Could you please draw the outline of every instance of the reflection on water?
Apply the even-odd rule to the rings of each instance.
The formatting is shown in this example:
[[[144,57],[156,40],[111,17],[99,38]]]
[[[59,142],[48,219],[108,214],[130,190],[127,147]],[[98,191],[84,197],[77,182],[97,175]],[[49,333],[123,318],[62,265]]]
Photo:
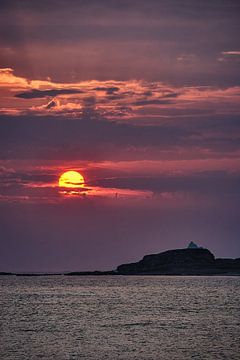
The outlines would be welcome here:
[[[239,312],[240,278],[235,277],[87,277],[52,276],[48,277],[2,277],[0,278],[1,286],[0,300],[1,312],[1,330],[0,345],[1,359],[7,360],[52,359],[84,359],[88,360],[117,359],[129,360],[134,359],[148,360],[171,359],[239,359]]]

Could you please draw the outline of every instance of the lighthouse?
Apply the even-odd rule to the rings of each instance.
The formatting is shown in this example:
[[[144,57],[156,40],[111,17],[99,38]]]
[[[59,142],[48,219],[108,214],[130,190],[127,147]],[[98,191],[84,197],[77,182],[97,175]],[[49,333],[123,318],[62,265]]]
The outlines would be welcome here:
[[[186,248],[191,249],[199,249],[200,247],[198,245],[191,241],[188,245],[188,247]]]

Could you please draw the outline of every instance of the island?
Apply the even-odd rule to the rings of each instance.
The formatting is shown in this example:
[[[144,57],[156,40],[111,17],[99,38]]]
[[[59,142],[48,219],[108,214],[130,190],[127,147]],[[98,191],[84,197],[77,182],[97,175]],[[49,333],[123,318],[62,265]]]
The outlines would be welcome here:
[[[102,271],[98,270],[92,271],[77,271],[57,273],[18,273],[0,272],[0,275],[32,276],[49,276],[55,275],[78,276],[106,276],[111,275],[115,276],[124,275],[203,275],[207,276],[209,275],[240,276],[240,258],[233,259],[229,258],[216,258],[207,248],[200,247],[193,242],[190,242],[187,248],[169,250],[155,254],[146,255],[139,261],[133,263],[121,264],[115,270]]]
[[[119,265],[115,270],[109,271],[105,271],[71,272],[65,275],[240,275],[240,258],[235,259],[217,258],[206,248],[199,247],[191,241],[187,248],[170,250],[156,254],[145,255],[140,261],[133,263]]]

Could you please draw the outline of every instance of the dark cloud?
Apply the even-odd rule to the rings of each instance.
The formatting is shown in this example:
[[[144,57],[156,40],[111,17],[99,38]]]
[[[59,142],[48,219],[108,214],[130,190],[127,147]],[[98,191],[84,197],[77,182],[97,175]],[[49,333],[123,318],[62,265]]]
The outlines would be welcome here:
[[[231,194],[240,195],[240,190],[239,186],[240,180],[240,174],[231,174],[221,171],[206,171],[204,172],[199,172],[190,174],[169,176],[163,175],[152,177],[133,177],[111,178],[97,180],[94,184],[104,187],[114,187],[122,189],[148,190],[157,193],[163,193],[167,192],[172,193],[182,192],[211,195],[217,194],[222,197],[225,194]]]
[[[85,107],[86,108],[94,110],[96,103],[96,97],[94,96],[87,96],[89,97],[85,97],[83,100],[83,104]]]
[[[163,87],[162,92],[163,94],[158,98],[154,98],[150,99],[147,97],[152,96],[152,92],[151,91],[147,91],[142,94],[147,98],[144,98],[133,103],[131,104],[134,105],[139,106],[158,105],[171,104],[175,102],[173,100],[169,100],[167,99],[177,98],[180,94],[180,92],[174,92],[167,90],[166,89],[166,93]]]
[[[147,3],[143,0],[122,1],[114,0],[103,0],[99,6],[99,0],[83,1],[69,0],[66,5],[66,0],[58,1],[52,0],[51,2],[44,0],[39,3],[28,0],[22,0],[20,5],[17,0],[1,0],[1,9],[7,16],[9,11],[22,11],[27,10],[31,13],[42,17],[47,16],[51,17],[55,14],[64,14],[69,20],[71,24],[69,16],[71,15],[73,24],[80,13],[82,15],[81,22],[86,22],[90,19],[94,20],[108,18],[112,15],[115,18],[122,22],[125,18],[118,19],[123,14],[127,19],[132,18],[137,10],[141,20],[143,15],[146,18],[151,17],[157,20],[161,15],[168,19],[171,18],[178,18],[193,19],[199,21],[204,17],[211,20],[220,19],[224,16],[226,16],[234,19],[240,11],[239,0],[224,0],[220,2],[217,0],[202,3],[197,0],[187,1],[189,0],[182,0],[179,4],[179,0],[174,0],[170,2],[166,1],[151,0]]]
[[[179,93],[171,92],[169,93],[168,93],[162,96],[162,98],[176,98],[181,94]]]
[[[58,175],[57,175],[52,171],[47,172],[41,171],[25,171],[27,172],[19,171],[12,171],[7,168],[4,168],[0,173],[0,191],[4,189],[4,193],[6,193],[6,188],[7,186],[8,190],[13,191],[21,188],[26,185],[31,185],[33,184],[39,186],[37,185],[52,183],[57,181]]]
[[[149,97],[147,96],[152,96],[152,91],[150,90],[148,90],[144,92],[143,95]]]
[[[23,183],[35,183],[33,184],[42,183],[49,183],[53,182],[57,180],[57,175],[52,172],[54,171],[52,171],[49,173],[45,173],[42,171],[35,172],[37,171],[33,172],[26,173],[22,172],[17,172],[13,175],[17,178]]]
[[[124,159],[156,159],[172,157],[194,158],[228,156],[234,156],[234,152],[238,151],[240,147],[239,128],[239,122],[236,116],[219,118],[211,117],[203,121],[193,122],[192,120],[180,122],[179,120],[167,122],[160,125],[139,125],[109,121],[102,119],[94,110],[94,98],[90,102],[82,118],[69,119],[65,117],[35,116],[31,115],[15,117],[7,116],[0,116],[0,141],[1,159],[8,159],[14,158],[63,159],[102,160],[113,159],[117,160]]]
[[[96,1],[70,1],[48,2],[42,1],[40,5],[36,2],[21,1],[21,7],[17,1],[0,2],[1,66],[10,66],[16,69],[17,73],[29,78],[37,77],[42,79],[48,76],[55,80],[68,82],[73,77],[78,80],[100,79],[104,80],[115,79],[144,79],[165,81],[178,84],[239,84],[239,78],[238,63],[233,61],[218,61],[219,55],[234,50],[239,50],[239,1],[229,1],[229,0],[205,2],[183,0],[180,2],[176,0],[170,2],[153,0],[147,1],[110,1],[101,1],[101,5]],[[36,46],[40,49],[37,53],[32,50]],[[30,24],[27,20],[27,16],[34,20]],[[191,61],[185,61],[190,57]]]
[[[47,104],[46,109],[51,109],[57,106],[57,102],[53,100],[51,101]]]
[[[96,115],[90,106],[89,110],[83,118],[71,120],[65,118],[47,117],[34,117],[30,115],[25,117],[2,117],[0,121],[1,136],[1,156],[4,158],[22,158],[26,157],[47,158],[100,159],[105,159],[117,157],[121,154],[124,156],[132,154],[137,150],[146,154],[147,147],[168,148],[179,146],[186,138],[188,131],[184,129],[161,126],[152,127],[144,126],[139,127],[134,125],[113,122],[102,119],[95,119]]]
[[[140,100],[133,103],[132,105],[140,106],[157,105],[171,104],[172,102],[171,100],[159,99],[152,99],[148,100]]]
[[[106,91],[106,94],[111,95],[120,90],[118,87],[97,87],[95,88],[94,89],[94,90],[99,91]]]
[[[42,90],[34,89],[32,90],[16,94],[15,97],[19,98],[28,99],[41,98],[50,97],[54,97],[60,95],[68,95],[82,93],[84,92],[82,90],[72,89],[60,89]]]
[[[106,101],[107,102],[109,100],[120,100],[124,98],[124,95],[122,94],[115,94],[107,96]]]

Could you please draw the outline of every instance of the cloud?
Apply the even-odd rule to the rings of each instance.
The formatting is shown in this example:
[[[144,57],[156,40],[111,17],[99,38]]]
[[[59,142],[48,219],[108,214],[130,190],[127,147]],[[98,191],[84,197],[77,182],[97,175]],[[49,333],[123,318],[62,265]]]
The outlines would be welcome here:
[[[239,182],[240,180],[240,172],[220,171],[191,171],[187,173],[177,174],[166,174],[160,173],[149,176],[147,169],[143,167],[140,169],[141,175],[132,177],[131,173],[127,176],[121,176],[120,171],[118,176],[104,176],[98,170],[98,176],[90,175],[85,177],[87,186],[75,195],[81,195],[81,192],[86,191],[89,196],[95,196],[115,198],[116,192],[120,197],[145,199],[152,200],[158,199],[159,195],[164,201],[172,200],[177,202],[181,199],[185,201],[189,195],[193,200],[197,197],[214,198],[221,196],[221,198],[234,196],[236,201],[240,196]],[[0,201],[9,201],[48,202],[60,202],[63,200],[59,191],[58,186],[59,168],[53,168],[50,170],[30,170],[12,171],[5,170],[0,176],[0,192],[3,196]],[[113,163],[108,163],[107,174],[112,175],[117,174]],[[82,167],[80,171],[88,174],[87,168]],[[131,167],[131,162],[126,166]],[[28,198],[22,200],[23,196]],[[79,200],[83,200],[81,196]]]
[[[240,180],[240,173],[231,174],[223,171],[206,171],[202,172],[198,172],[184,175],[179,175],[175,174],[171,176],[167,175],[160,175],[153,177],[146,176],[142,177],[141,176],[137,177],[109,178],[95,181],[98,186],[108,187],[125,188],[147,190],[157,193],[176,193],[181,192],[201,194],[217,194],[221,195],[228,194],[233,194],[240,195],[240,190],[239,186]]]
[[[181,121],[178,119],[153,125],[140,125],[124,122],[116,122],[107,120],[99,116],[93,107],[88,107],[86,112],[77,118],[69,120],[66,116],[35,116],[31,114],[24,116],[0,116],[0,153],[2,159],[25,158],[46,159],[91,160],[95,161],[104,160],[112,160],[117,161],[125,159],[170,159],[179,158],[183,159],[206,158],[217,158],[225,156],[238,156],[240,150],[239,123],[237,116],[227,116],[223,117],[209,116],[202,120],[185,119]]]
[[[137,106],[141,106],[156,105],[160,105],[171,104],[172,102],[171,100],[159,99],[153,99],[149,100],[139,100],[133,103],[133,105]]]
[[[58,104],[55,100],[53,100],[51,101],[47,104],[46,109],[48,109],[48,110],[53,108],[59,105]]]
[[[45,98],[46,97],[54,97],[60,95],[67,95],[83,93],[83,91],[82,90],[72,89],[55,89],[45,90],[33,89],[29,91],[16,94],[15,97],[25,99]]]
[[[41,184],[46,185],[53,182],[54,181],[56,181],[57,177],[53,170],[47,170],[49,171],[41,170],[36,170],[32,171],[28,170],[23,171],[21,170],[16,170],[2,166],[1,168],[0,166],[0,183],[2,187],[3,183],[5,185],[18,184],[18,186],[22,186],[26,184]]]
[[[216,55],[224,49],[237,49],[238,39],[239,5],[237,1],[222,0],[220,4],[214,0],[212,5],[196,1],[183,0],[180,7],[179,1],[173,0],[170,4],[166,1],[151,0],[150,5],[141,0],[124,1],[120,4],[116,1],[102,1],[100,8],[97,1],[84,2],[70,1],[66,2],[61,1],[57,7],[44,1],[41,6],[30,1],[21,1],[21,9],[17,1],[11,1],[7,2],[2,0],[0,4],[0,47],[2,63],[16,68],[18,74],[24,74],[28,79],[37,73],[39,79],[44,79],[48,76],[52,76],[57,82],[68,82],[73,78],[78,81],[93,79],[105,80],[114,79],[124,80],[135,79],[144,79],[150,81],[161,81],[184,85],[189,84],[233,85],[239,83],[238,68],[227,69],[216,66]],[[194,61],[193,54],[200,60]],[[186,67],[179,64],[192,64]]]
[[[222,52],[223,55],[230,56],[240,56],[240,51],[226,51]]]
[[[88,108],[94,109],[96,104],[96,98],[93,96],[88,96],[90,97],[85,97],[83,100],[83,105],[86,107],[84,108],[90,109]]]
[[[0,84],[1,88],[12,88],[17,87],[18,89],[21,88],[25,89],[26,88],[29,86],[28,81],[26,78],[17,76],[14,73],[14,72],[13,68],[1,68],[0,71]]]
[[[95,80],[87,81],[66,83],[54,82],[50,79],[44,80],[30,79],[16,76],[12,69],[7,68],[0,71],[0,83],[2,87],[0,102],[1,113],[12,114],[25,113],[29,112],[31,113],[44,114],[50,110],[52,114],[62,114],[75,116],[79,116],[83,107],[88,107],[86,99],[94,98],[95,104],[98,111],[106,117],[113,119],[124,118],[128,120],[139,117],[139,115],[143,115],[151,117],[173,116],[187,116],[190,114],[203,113],[207,114],[212,113],[240,113],[239,99],[240,95],[240,86],[231,87],[201,86],[173,86],[156,81],[152,82],[139,80],[121,81],[114,80],[102,81]],[[41,99],[49,98],[53,98],[54,103],[49,106],[41,102]],[[61,97],[57,104],[57,96]],[[125,109],[123,112],[119,109]]]
[[[179,92],[170,92],[168,93],[167,93],[161,96],[163,98],[176,98],[180,95],[182,94]]]
[[[132,105],[139,106],[158,105],[166,105],[175,103],[171,100],[167,100],[172,98],[174,99],[178,97],[181,93],[180,91],[176,92],[168,90],[165,90],[163,87],[162,89],[158,88],[160,89],[155,89],[155,97],[157,93],[159,94],[159,98],[154,97],[150,98],[153,94],[152,91],[146,91],[142,94],[148,98],[141,99],[136,101],[132,103]]]
[[[240,61],[240,51],[236,51],[237,50],[233,51],[224,51],[220,53],[222,54],[218,57],[218,61],[221,62],[226,62],[235,63],[233,62],[239,63]]]
[[[177,61],[185,65],[190,65],[194,64],[197,60],[197,56],[194,54],[183,54],[177,57]]]
[[[105,92],[109,95],[111,95],[120,90],[120,88],[118,87],[99,87],[101,86],[94,88],[94,90],[99,91],[107,91]]]

